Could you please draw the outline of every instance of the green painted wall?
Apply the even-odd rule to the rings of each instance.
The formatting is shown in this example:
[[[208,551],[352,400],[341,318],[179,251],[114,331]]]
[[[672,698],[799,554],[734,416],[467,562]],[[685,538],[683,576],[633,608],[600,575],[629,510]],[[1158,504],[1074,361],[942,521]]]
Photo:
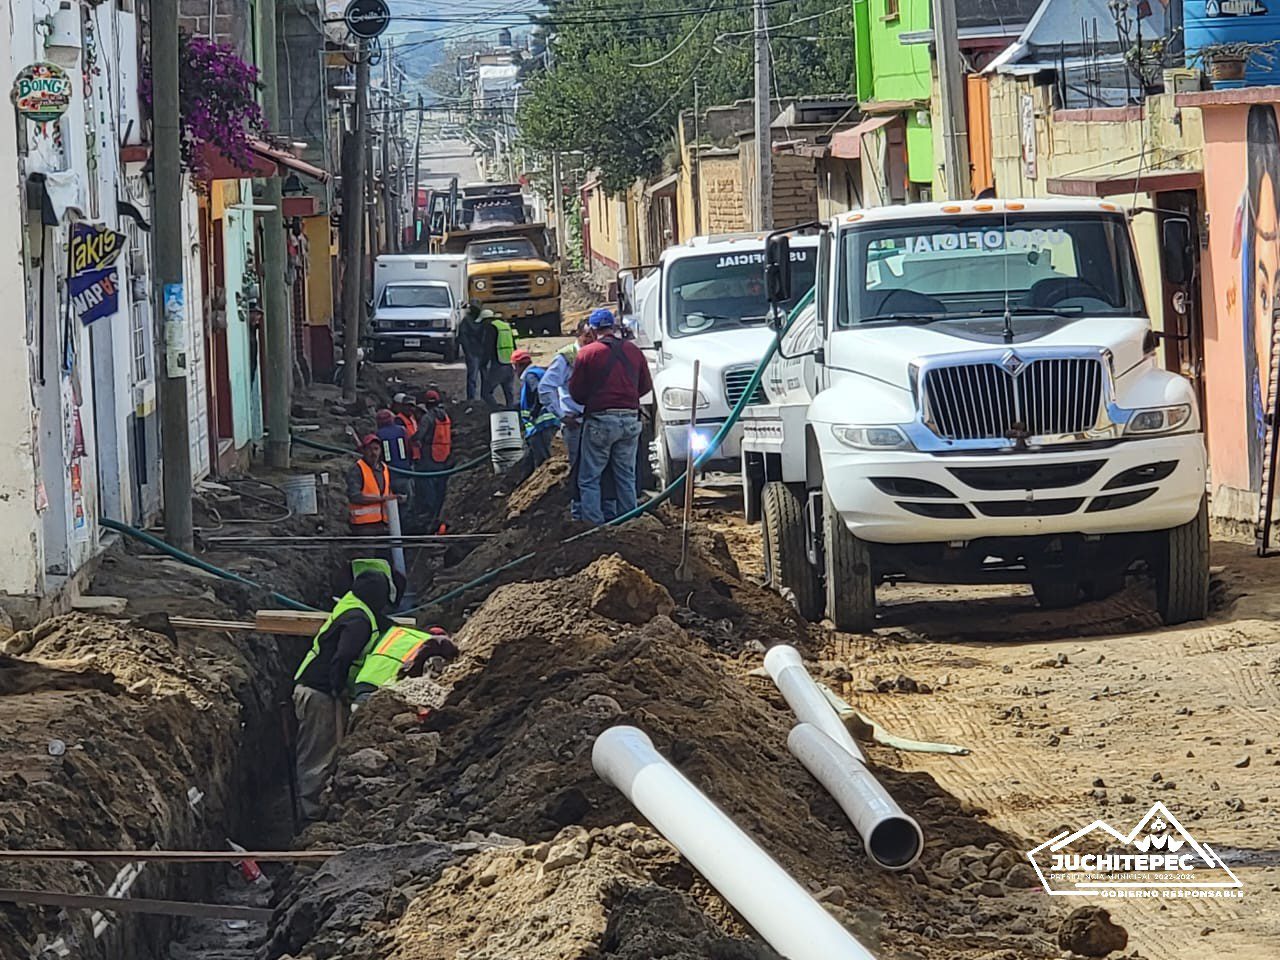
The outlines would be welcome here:
[[[859,97],[863,102],[888,101],[920,101],[926,110],[932,94],[932,64],[929,44],[902,45],[899,41],[899,34],[930,30],[930,0],[897,0],[897,15],[888,12],[894,0],[853,0],[857,89]],[[933,139],[929,127],[920,125],[913,110],[906,113],[909,177],[916,182],[932,182],[934,175]]]

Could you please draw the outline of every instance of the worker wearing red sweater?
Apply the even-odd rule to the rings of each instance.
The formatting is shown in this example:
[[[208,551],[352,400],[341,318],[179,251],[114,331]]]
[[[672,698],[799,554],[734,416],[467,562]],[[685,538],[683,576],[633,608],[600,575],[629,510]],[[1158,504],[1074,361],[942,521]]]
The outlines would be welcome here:
[[[599,338],[579,351],[569,383],[570,396],[584,408],[578,479],[582,520],[598,525],[634,510],[636,506],[636,460],[641,431],[639,400],[653,388],[647,361],[638,347],[616,335],[615,317],[609,309],[598,309],[589,316],[588,322]],[[616,482],[616,501],[602,501],[601,477],[610,469]]]

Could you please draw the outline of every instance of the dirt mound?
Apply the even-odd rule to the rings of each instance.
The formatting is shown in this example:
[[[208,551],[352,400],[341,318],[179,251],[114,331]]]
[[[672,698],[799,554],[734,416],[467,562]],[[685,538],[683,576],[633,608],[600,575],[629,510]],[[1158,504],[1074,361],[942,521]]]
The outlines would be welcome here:
[[[636,816],[623,797],[594,776],[589,759],[595,736],[612,725],[629,722],[647,731],[661,751],[804,884],[823,894],[832,910],[869,947],[941,957],[981,957],[1004,948],[1029,958],[1050,952],[1044,906],[1017,878],[1007,878],[1022,842],[999,834],[938,788],[929,776],[879,769],[884,784],[921,822],[927,838],[923,864],[899,875],[870,869],[848,820],[786,751],[792,717],[778,698],[766,699],[742,682],[740,667],[711,654],[674,620],[660,614],[641,627],[603,616],[591,609],[596,587],[621,569],[611,556],[572,576],[499,588],[455,636],[463,655],[444,678],[454,686],[444,707],[424,718],[386,692],[377,695],[358,716],[334,790],[333,821],[311,827],[307,842],[461,840],[491,832],[520,838],[539,852],[474,858],[427,889],[394,930],[392,958],[426,960],[474,947],[476,957],[509,956],[518,942],[521,956],[539,958],[666,955],[664,946],[686,937],[690,946],[671,946],[671,956],[767,956],[734,914],[663,842],[651,838],[636,852],[615,830]],[[541,851],[567,873],[550,880]],[[663,917],[685,916],[666,940]],[[943,856],[957,845],[973,849],[969,859]],[[576,836],[578,849],[551,854]],[[479,945],[487,941],[508,946],[505,954]]]

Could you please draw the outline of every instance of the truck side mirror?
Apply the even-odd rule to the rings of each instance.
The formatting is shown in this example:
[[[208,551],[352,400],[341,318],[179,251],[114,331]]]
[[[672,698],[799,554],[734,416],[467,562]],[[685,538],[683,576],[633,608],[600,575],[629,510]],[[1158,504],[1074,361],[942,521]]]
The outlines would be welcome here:
[[[1192,279],[1194,274],[1193,244],[1190,221],[1183,217],[1168,217],[1162,222],[1161,257],[1166,281],[1176,285],[1188,284]]]
[[[776,304],[791,300],[791,267],[789,237],[784,234],[769,236],[767,243],[765,259],[765,287],[768,301],[772,304]]]

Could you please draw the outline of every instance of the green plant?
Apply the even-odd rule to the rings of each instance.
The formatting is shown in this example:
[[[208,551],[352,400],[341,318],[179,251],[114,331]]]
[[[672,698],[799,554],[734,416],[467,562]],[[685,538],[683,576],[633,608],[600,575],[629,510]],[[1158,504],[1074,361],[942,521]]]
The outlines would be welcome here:
[[[1274,63],[1276,55],[1274,51],[1280,44],[1280,40],[1269,41],[1241,41],[1205,44],[1188,57],[1188,62],[1209,66],[1215,61],[1242,61],[1262,64],[1269,66]]]

